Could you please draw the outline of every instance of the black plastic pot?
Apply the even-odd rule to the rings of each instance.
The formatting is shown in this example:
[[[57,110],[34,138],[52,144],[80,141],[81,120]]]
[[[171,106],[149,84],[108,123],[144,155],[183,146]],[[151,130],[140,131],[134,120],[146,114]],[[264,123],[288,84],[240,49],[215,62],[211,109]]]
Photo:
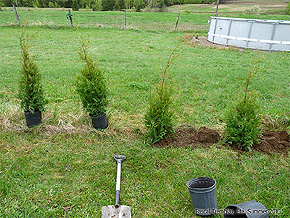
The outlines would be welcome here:
[[[36,111],[33,113],[32,113],[28,111],[24,111],[25,116],[27,125],[29,127],[31,127],[41,124],[42,119],[42,115],[41,111]]]
[[[96,117],[94,117],[90,115],[90,116],[92,120],[93,127],[97,129],[106,129],[108,126],[107,117],[106,119],[106,114],[104,114],[104,115]]]
[[[224,218],[269,218],[269,214],[265,206],[258,202],[254,200],[252,201],[234,205],[230,205],[226,207],[224,215]]]
[[[214,179],[207,177],[200,177],[198,178],[194,178],[187,182],[187,186],[190,194],[193,207],[196,214],[202,216],[206,216],[214,214],[217,209],[216,187],[216,182]]]

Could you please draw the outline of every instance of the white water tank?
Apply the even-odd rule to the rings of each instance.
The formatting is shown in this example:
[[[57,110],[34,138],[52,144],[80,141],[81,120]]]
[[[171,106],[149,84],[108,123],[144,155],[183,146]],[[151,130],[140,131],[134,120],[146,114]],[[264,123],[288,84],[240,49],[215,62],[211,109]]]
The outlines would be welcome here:
[[[211,17],[209,28],[208,37],[208,41],[213,43],[239,47],[246,48],[266,50],[281,51],[290,51],[290,21],[267,20],[251,19],[232,18],[220,17]]]

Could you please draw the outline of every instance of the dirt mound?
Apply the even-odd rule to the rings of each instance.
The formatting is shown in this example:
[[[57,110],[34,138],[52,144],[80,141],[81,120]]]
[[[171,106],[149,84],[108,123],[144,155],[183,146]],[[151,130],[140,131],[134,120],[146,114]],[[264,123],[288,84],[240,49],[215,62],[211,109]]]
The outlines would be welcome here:
[[[200,127],[197,134],[197,140],[199,143],[203,143],[210,144],[217,143],[221,138],[220,134],[216,131],[215,130],[204,127]]]
[[[244,50],[243,48],[239,48],[231,46],[228,46],[220,44],[216,44],[211,42],[207,40],[207,37],[199,36],[198,39],[195,37],[192,38],[188,43],[199,45],[203,46],[208,47],[219,49],[225,49],[240,50]]]
[[[163,139],[156,143],[151,146],[162,148],[167,147],[191,147],[193,148],[197,146],[208,147],[215,143],[219,142],[221,138],[220,134],[215,130],[206,127],[202,127],[197,130],[194,127],[183,125],[176,129],[174,136],[171,136],[166,139]],[[274,153],[280,153],[288,156],[288,151],[290,147],[290,139],[289,134],[285,131],[279,131],[277,132],[264,132],[259,138],[259,144],[255,144],[254,150],[255,150],[269,154]],[[244,153],[238,146],[232,145],[230,148],[239,152],[240,153]]]
[[[288,155],[288,150],[290,147],[290,139],[289,134],[285,131],[280,131],[276,132],[265,132],[261,134],[263,135],[259,137],[260,143],[255,146],[255,150],[270,154],[273,153],[281,153],[287,155]]]
[[[159,148],[168,147],[195,147],[198,145],[206,147],[211,145],[219,141],[221,137],[217,131],[204,127],[199,128],[198,132],[194,127],[188,126],[183,125],[176,129],[175,136],[171,136],[166,139],[163,139],[152,145],[155,147],[161,147]]]

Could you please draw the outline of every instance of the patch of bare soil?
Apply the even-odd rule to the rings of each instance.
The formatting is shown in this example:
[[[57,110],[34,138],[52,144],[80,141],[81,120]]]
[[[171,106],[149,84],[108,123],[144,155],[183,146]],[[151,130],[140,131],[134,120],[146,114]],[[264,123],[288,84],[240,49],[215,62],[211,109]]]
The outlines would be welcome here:
[[[207,37],[201,37],[203,36],[196,37],[194,36],[188,43],[192,44],[199,45],[203,46],[208,47],[219,49],[224,49],[241,50],[245,50],[242,48],[238,48],[236,47],[223,45],[215,44],[207,40]]]
[[[215,143],[219,142],[221,139],[220,133],[215,130],[206,127],[202,127],[197,130],[194,127],[183,125],[178,127],[175,132],[175,136],[171,136],[165,139],[163,139],[156,143],[151,146],[162,148],[169,147],[189,147],[194,148],[198,146],[204,147],[208,147]],[[259,138],[259,144],[255,144],[254,150],[265,153],[269,154],[274,153],[280,153],[285,155],[289,155],[288,154],[290,146],[290,139],[289,134],[285,131],[281,131],[275,132],[269,131],[263,133]],[[241,153],[244,152],[238,148],[239,147],[234,145],[229,147]]]
[[[165,139],[163,139],[153,145],[154,147],[158,147],[162,148],[167,147],[189,147],[191,146],[193,148],[197,146],[207,147],[213,144],[213,143],[217,143],[221,138],[221,137],[217,131],[204,127],[202,127],[197,130],[194,127],[188,126],[183,125],[176,129],[175,136],[171,136]]]
[[[288,150],[290,147],[290,139],[289,134],[285,131],[280,131],[276,132],[265,132],[261,134],[263,135],[259,137],[260,143],[255,146],[255,150],[270,154],[273,153],[281,153],[285,155],[288,155]]]

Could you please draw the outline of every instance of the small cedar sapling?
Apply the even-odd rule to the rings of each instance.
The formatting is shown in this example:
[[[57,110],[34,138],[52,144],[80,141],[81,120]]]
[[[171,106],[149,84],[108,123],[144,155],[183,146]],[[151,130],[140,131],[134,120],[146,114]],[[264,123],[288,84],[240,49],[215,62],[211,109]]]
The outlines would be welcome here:
[[[89,40],[85,42],[83,39],[81,34],[79,32],[79,40],[81,44],[80,48],[78,53],[80,58],[85,62],[85,66],[81,71],[76,77],[76,90],[81,100],[83,107],[92,117],[96,117],[104,115],[106,112],[106,107],[108,103],[107,98],[107,90],[104,75],[97,62],[93,61],[92,57],[88,52],[88,48]]]
[[[161,84],[157,84],[151,92],[150,91],[149,105],[146,111],[145,118],[145,125],[148,129],[147,137],[151,143],[155,143],[159,141],[164,138],[168,137],[169,135],[175,133],[173,128],[174,124],[174,113],[173,108],[174,104],[173,99],[173,91],[172,86],[168,78],[167,73],[170,66],[173,60],[178,57],[179,54],[174,56],[175,52],[178,47],[178,45],[172,52],[169,57],[167,63],[165,67],[161,73]]]
[[[45,106],[48,102],[44,96],[44,92],[43,88],[41,84],[41,75],[37,66],[29,54],[28,50],[29,46],[29,41],[33,35],[29,35],[25,33],[25,28],[23,28],[20,39],[21,52],[22,58],[22,68],[20,72],[19,83],[19,90],[18,95],[20,102],[21,107],[24,111],[28,111],[32,113],[39,111],[44,111]]]
[[[260,63],[262,59],[259,55],[253,62],[248,74],[248,76],[245,82],[245,87],[237,101],[233,103],[230,108],[225,117],[226,129],[225,127],[224,138],[225,142],[229,144],[235,144],[239,146],[243,150],[250,151],[257,142],[258,144],[258,137],[261,133],[260,129],[261,127],[261,121],[259,115],[259,106],[257,102],[257,95],[255,91],[249,91],[250,82],[259,72],[264,71]]]

